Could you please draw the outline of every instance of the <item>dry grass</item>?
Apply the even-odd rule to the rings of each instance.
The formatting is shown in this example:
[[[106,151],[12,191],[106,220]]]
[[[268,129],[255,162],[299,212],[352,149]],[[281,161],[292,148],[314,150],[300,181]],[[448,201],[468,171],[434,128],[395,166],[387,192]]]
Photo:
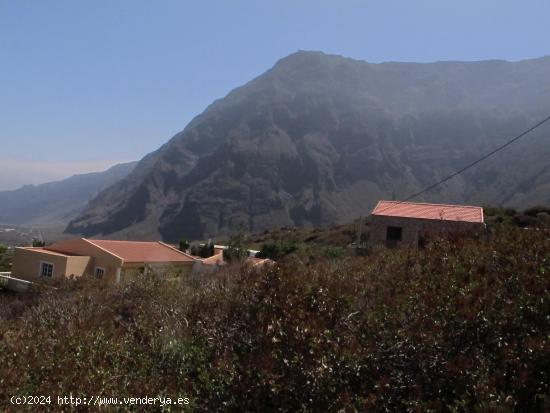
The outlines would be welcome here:
[[[91,280],[67,282],[55,289],[26,296],[3,296],[0,305],[0,401],[6,410],[9,394],[96,394],[125,396],[159,395],[191,397],[189,411],[252,412],[388,411],[417,412],[541,412],[550,410],[550,244],[548,231],[508,228],[495,231],[489,239],[460,239],[433,242],[427,249],[382,251],[369,257],[323,260],[314,265],[284,264],[268,271],[252,273],[233,265],[219,274],[174,284],[152,277],[121,286],[101,286]]]

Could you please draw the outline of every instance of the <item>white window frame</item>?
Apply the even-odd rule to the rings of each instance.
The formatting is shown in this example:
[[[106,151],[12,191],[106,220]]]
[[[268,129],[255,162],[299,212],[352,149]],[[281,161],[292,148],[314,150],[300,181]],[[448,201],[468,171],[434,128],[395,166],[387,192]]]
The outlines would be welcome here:
[[[95,278],[103,278],[105,276],[106,270],[104,267],[96,266],[94,270],[94,274]],[[101,276],[98,276],[98,270],[102,271],[102,272]]]
[[[55,264],[51,262],[46,261],[42,261],[40,262],[39,271],[39,276],[42,278],[53,278],[55,268]],[[51,275],[44,275],[43,273],[43,269],[44,265],[48,265],[51,266]]]

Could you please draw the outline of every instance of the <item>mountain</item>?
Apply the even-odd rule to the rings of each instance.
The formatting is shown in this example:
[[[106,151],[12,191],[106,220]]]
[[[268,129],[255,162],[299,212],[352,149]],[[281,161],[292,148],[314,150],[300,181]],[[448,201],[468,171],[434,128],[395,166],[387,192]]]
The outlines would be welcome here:
[[[550,114],[550,57],[515,62],[497,61],[374,64],[319,52],[297,52],[277,62],[273,68],[212,104],[162,147],[145,157],[126,178],[102,192],[69,225],[67,231],[92,236],[177,239],[183,237],[198,239],[239,230],[255,231],[285,226],[318,226],[347,222],[359,215],[368,213],[378,199],[401,199],[461,168]],[[430,192],[418,200],[520,206],[550,202],[550,129],[548,124],[502,152]]]
[[[116,165],[102,172],[75,175],[64,180],[36,185],[27,185],[15,190],[5,191],[0,191],[0,224],[49,225],[65,225],[85,207],[88,201],[95,197],[98,193],[127,176],[138,162],[131,162]]]

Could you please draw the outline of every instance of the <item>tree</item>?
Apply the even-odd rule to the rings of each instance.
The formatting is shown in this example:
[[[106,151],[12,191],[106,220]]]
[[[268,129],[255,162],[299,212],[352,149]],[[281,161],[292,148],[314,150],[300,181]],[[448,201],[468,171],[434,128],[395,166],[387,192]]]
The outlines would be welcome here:
[[[215,252],[214,243],[210,239],[207,243],[201,244],[199,246],[198,251],[198,255],[203,258],[207,258],[213,256]]]
[[[181,239],[179,242],[179,250],[185,252],[189,249],[190,245],[190,242],[186,239]]]
[[[45,246],[45,242],[41,240],[35,238],[34,240],[33,238],[32,245],[34,247],[43,247]]]
[[[242,231],[234,235],[229,238],[227,248],[223,252],[223,256],[225,260],[230,261],[238,261],[242,260],[248,256],[248,252],[246,246],[245,247],[246,237]]]
[[[4,254],[7,250],[7,247],[3,246],[5,245],[0,244],[0,254]]]

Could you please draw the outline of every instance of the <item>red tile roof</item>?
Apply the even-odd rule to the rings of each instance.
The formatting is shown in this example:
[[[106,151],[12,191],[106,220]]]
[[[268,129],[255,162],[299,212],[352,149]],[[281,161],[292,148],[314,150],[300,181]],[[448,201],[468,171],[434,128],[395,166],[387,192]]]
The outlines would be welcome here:
[[[168,245],[161,242],[148,242],[126,241],[88,239],[87,241],[121,258],[126,262],[151,263],[186,262],[191,262],[195,261],[192,257]]]
[[[401,217],[427,219],[435,220],[458,221],[480,223],[484,223],[483,210],[481,207],[474,206],[454,205],[419,203],[388,201],[379,201],[371,215]]]
[[[62,253],[50,250],[40,247],[24,247],[24,249],[29,250],[36,252],[43,253],[56,256],[68,257],[71,256],[77,256],[74,254],[66,253]]]

